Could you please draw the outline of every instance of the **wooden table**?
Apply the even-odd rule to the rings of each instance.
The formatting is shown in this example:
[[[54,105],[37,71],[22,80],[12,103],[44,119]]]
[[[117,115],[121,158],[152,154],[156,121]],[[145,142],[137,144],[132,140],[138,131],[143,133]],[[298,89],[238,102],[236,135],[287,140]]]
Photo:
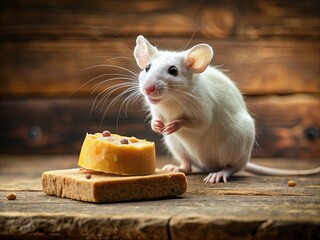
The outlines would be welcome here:
[[[188,176],[188,191],[178,198],[109,204],[93,204],[45,195],[41,190],[41,175],[43,171],[76,167],[77,156],[0,156],[0,239],[153,239],[291,239],[320,239],[320,175],[304,177],[281,177],[255,176],[242,172],[231,178],[227,184],[206,184],[201,181],[205,175],[201,174],[195,174]],[[320,160],[270,159],[255,159],[252,161],[267,165],[274,165],[278,167],[297,168],[312,168],[320,165]],[[17,200],[11,201],[7,200],[6,195],[10,192],[16,192]],[[159,168],[170,160],[159,158],[158,162]],[[287,182],[292,179],[298,184],[294,187],[288,187]]]

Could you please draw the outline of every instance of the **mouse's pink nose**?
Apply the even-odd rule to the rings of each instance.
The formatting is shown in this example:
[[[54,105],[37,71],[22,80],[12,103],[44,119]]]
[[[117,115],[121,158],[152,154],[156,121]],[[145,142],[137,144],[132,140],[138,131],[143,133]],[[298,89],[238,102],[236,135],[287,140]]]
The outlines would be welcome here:
[[[156,89],[155,84],[151,84],[147,86],[146,85],[145,90],[146,94],[149,95],[154,92],[155,92]]]

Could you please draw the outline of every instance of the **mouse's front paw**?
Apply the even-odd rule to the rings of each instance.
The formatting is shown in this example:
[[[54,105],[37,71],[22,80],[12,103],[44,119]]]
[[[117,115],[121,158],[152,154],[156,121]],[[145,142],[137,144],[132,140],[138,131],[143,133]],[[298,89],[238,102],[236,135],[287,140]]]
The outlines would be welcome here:
[[[163,121],[159,120],[152,120],[151,123],[151,127],[154,132],[160,134],[162,134],[163,130],[165,125],[164,125]]]
[[[176,120],[175,120],[169,123],[163,128],[163,132],[167,134],[171,134],[177,131],[181,128],[183,121],[183,119],[178,119]]]

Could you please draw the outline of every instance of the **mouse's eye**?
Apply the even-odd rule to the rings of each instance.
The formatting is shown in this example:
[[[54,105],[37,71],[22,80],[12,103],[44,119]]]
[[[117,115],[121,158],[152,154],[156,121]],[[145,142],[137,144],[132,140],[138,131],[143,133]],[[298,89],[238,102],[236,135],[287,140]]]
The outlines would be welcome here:
[[[170,66],[168,70],[168,73],[174,76],[177,76],[178,75],[178,71],[177,67],[173,66]]]
[[[148,72],[151,66],[151,64],[149,64],[145,67],[145,71]]]

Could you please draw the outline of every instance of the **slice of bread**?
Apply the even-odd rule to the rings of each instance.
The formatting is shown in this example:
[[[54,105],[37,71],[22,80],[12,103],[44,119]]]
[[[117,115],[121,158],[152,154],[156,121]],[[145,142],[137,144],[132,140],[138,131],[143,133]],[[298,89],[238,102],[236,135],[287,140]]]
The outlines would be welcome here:
[[[187,188],[187,181],[186,177],[183,173],[166,171],[157,169],[154,174],[141,176],[127,176],[108,174],[101,172],[97,172],[80,168],[75,169],[57,170],[44,172],[42,176],[42,184],[43,192],[60,197],[89,202],[101,203],[106,202],[115,202],[139,200],[155,199],[175,196],[185,193]]]
[[[146,175],[155,173],[156,161],[155,143],[133,137],[126,137],[115,134],[111,134],[105,137],[100,133],[95,134],[87,134],[83,143],[78,161],[78,165],[84,168],[107,173],[126,175]]]

